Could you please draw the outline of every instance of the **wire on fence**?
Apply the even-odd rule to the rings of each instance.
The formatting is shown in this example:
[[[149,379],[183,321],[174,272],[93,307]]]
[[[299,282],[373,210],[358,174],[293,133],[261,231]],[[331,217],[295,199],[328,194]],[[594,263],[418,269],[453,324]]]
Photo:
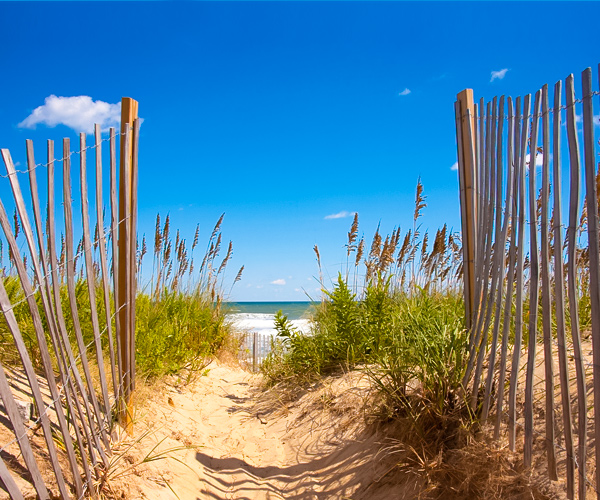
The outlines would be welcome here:
[[[50,278],[53,272],[63,269],[70,263],[74,262],[85,252],[85,248],[82,247],[80,251],[74,254],[72,259],[66,259],[50,271],[41,277],[43,281]],[[17,302],[11,303],[11,307],[6,309],[0,309],[1,313],[5,313],[12,310],[19,305],[35,295],[40,289],[43,283],[38,283],[33,289],[32,293],[25,296]],[[113,227],[105,230],[105,235],[103,239],[104,241],[108,241],[108,236],[113,233]],[[126,216],[117,222],[116,228],[118,231],[118,226],[123,222],[129,219],[132,216]],[[89,245],[92,246],[100,242],[101,238],[97,238]]]
[[[82,149],[77,151],[72,151],[66,156],[61,157],[63,158],[53,160],[53,162],[62,162],[67,159],[70,159],[73,155],[80,154],[85,151],[89,149],[96,149],[97,144],[95,143]],[[47,168],[50,162],[44,163],[39,163],[28,169],[24,170],[15,170],[13,174],[24,174],[41,167]],[[110,139],[125,135],[125,133],[116,133],[113,135],[109,135],[109,137],[100,140],[100,143],[110,141]],[[9,178],[11,174],[0,174],[0,178]]]

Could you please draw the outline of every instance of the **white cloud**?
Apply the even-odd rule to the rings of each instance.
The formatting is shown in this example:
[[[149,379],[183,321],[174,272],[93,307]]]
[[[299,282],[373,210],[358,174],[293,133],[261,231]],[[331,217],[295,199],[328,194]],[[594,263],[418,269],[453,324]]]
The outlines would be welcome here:
[[[406,96],[410,94],[411,92],[411,90],[407,88],[406,87],[403,91],[399,92],[399,95],[402,96]]]
[[[535,162],[535,166],[539,168],[543,166],[543,153],[538,153],[536,156]],[[529,167],[530,159],[530,155],[528,154],[527,154],[525,159],[526,163],[526,168],[528,171]],[[549,158],[552,159],[551,155]]]
[[[342,211],[337,213],[328,215],[323,218],[327,220],[332,219],[337,219],[349,217],[353,217],[355,214],[355,212]]]
[[[295,288],[294,291],[299,292],[303,291],[299,288]]]
[[[263,285],[257,285],[256,288],[258,289],[262,289],[263,287]]]
[[[93,101],[91,97],[84,95],[80,96],[64,97],[51,95],[45,99],[44,105],[38,107],[18,125],[19,127],[33,129],[39,124],[51,127],[61,124],[68,126],[77,132],[93,133],[93,127],[95,123],[99,123],[103,131],[112,126],[118,127],[120,123],[121,103],[112,104],[99,100]]]
[[[451,171],[458,171],[458,162],[455,162],[450,168]]]
[[[492,82],[496,79],[500,79],[500,80],[504,78],[506,74],[509,69],[505,68],[498,71],[491,71],[491,77],[490,82]]]
[[[269,284],[281,286],[286,285],[286,283],[285,279],[277,279],[273,281]]]

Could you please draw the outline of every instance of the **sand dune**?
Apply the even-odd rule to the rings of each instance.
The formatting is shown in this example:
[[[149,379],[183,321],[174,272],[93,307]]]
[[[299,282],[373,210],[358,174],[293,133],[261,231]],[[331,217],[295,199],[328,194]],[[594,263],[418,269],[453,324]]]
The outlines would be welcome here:
[[[242,370],[213,362],[208,368],[208,373],[186,386],[167,387],[161,395],[153,394],[139,411],[136,435],[148,434],[129,450],[131,439],[124,439],[120,444],[122,459],[112,475],[124,474],[111,482],[113,487],[122,490],[127,498],[172,499],[267,499],[398,498],[398,488],[392,493],[379,486],[378,480],[390,470],[390,464],[376,455],[379,449],[378,436],[364,432],[364,424],[360,414],[366,387],[358,374],[349,374],[328,384],[315,388],[289,407],[273,401],[259,401],[255,396],[256,377]],[[160,456],[162,451],[182,446],[189,448],[165,454],[165,459],[139,464],[145,455]]]

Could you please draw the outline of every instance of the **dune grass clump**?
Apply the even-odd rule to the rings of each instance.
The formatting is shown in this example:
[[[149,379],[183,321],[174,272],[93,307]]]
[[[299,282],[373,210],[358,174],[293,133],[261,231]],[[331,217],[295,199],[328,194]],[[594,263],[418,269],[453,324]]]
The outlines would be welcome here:
[[[204,256],[198,267],[193,256],[199,240],[198,226],[190,246],[177,230],[174,241],[171,235],[169,215],[162,224],[157,214],[152,274],[151,281],[145,287],[139,282],[136,300],[136,371],[144,380],[178,372],[185,367],[192,370],[202,367],[206,360],[225,347],[234,345],[233,337],[227,324],[222,306],[224,299],[224,274],[233,253],[233,245],[229,242],[224,258],[220,258],[222,238],[221,227],[224,215],[220,217],[209,239]],[[34,365],[42,362],[29,308],[11,256],[7,267],[2,265],[2,247],[0,242],[0,272],[27,348]],[[75,297],[83,343],[91,354],[95,348],[87,280],[82,258],[83,242],[79,241],[72,264],[75,280]],[[63,237],[58,262],[58,275],[62,310],[68,335],[74,350],[78,352],[67,287],[65,241]],[[19,356],[4,317],[0,317],[0,361],[10,365],[20,365]],[[102,348],[108,350],[104,293],[99,265],[95,264],[93,278],[96,284],[96,301]],[[138,277],[142,275],[141,268],[147,251],[145,238],[143,238],[137,252]],[[49,338],[47,319],[43,311],[40,290],[36,290],[36,300],[41,313],[42,322]],[[114,311],[114,298],[111,293],[108,301]],[[242,267],[233,282],[241,280]],[[98,240],[94,244],[94,252],[98,252]],[[115,332],[114,317],[111,331]]]
[[[384,238],[377,227],[369,250],[365,250],[365,237],[358,237],[359,226],[357,213],[348,234],[346,265],[329,290],[320,278],[324,297],[313,318],[312,332],[307,336],[294,331],[284,317],[278,317],[276,324],[278,339],[263,368],[267,383],[273,385],[288,378],[310,379],[355,366],[378,366],[391,372],[402,368],[390,362],[391,358],[403,360],[402,374],[395,373],[390,376],[395,380],[399,377],[412,381],[419,372],[418,365],[423,365],[423,381],[427,382],[439,373],[439,368],[443,363],[448,371],[452,367],[448,363],[462,362],[467,339],[462,321],[462,302],[459,283],[462,269],[460,262],[460,238],[445,227],[437,231],[430,250],[427,231],[421,238],[419,219],[426,205],[420,180],[417,186],[413,224],[403,237],[399,228]],[[315,247],[320,276],[322,276],[319,249]],[[444,344],[429,345],[434,338]],[[446,356],[446,349],[457,355],[453,357]],[[439,332],[448,333],[440,337]]]
[[[223,310],[224,288],[223,276],[234,249],[230,241],[224,258],[219,259],[222,240],[221,226],[224,214],[220,217],[211,234],[200,267],[195,265],[193,253],[198,244],[199,231],[197,227],[190,247],[177,230],[174,242],[170,236],[170,220],[168,215],[161,227],[160,215],[157,215],[154,250],[152,278],[149,285],[150,293],[138,294],[136,306],[137,321],[136,340],[136,360],[138,373],[147,378],[155,378],[163,375],[176,373],[185,367],[193,371],[204,366],[206,360],[231,343],[232,335]],[[235,278],[234,283],[241,279],[242,267]]]

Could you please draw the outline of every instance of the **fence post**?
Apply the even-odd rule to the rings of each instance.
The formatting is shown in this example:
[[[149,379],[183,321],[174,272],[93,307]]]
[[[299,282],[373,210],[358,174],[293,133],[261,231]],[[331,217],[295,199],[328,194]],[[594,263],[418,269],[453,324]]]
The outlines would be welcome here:
[[[132,299],[132,273],[135,274],[135,259],[131,258],[135,244],[137,229],[135,225],[135,219],[132,215],[136,196],[133,175],[133,142],[131,138],[134,122],[138,117],[138,102],[133,99],[124,97],[121,104],[121,129],[120,152],[119,193],[118,254],[118,288],[115,292],[115,308],[120,327],[119,332],[121,347],[120,377],[123,384],[123,397],[119,409],[119,421],[128,433],[133,431],[132,417],[132,396],[135,359],[134,347],[135,323],[135,303]]]
[[[475,124],[473,90],[465,89],[457,95],[457,100],[455,108],[457,124],[458,167],[460,187],[462,231],[464,288],[465,306],[465,319],[466,327],[470,330],[474,311],[475,301],[475,274],[474,270],[475,250],[475,229],[477,225],[477,206],[474,186],[476,185],[475,152],[475,146],[473,142],[473,137]]]

